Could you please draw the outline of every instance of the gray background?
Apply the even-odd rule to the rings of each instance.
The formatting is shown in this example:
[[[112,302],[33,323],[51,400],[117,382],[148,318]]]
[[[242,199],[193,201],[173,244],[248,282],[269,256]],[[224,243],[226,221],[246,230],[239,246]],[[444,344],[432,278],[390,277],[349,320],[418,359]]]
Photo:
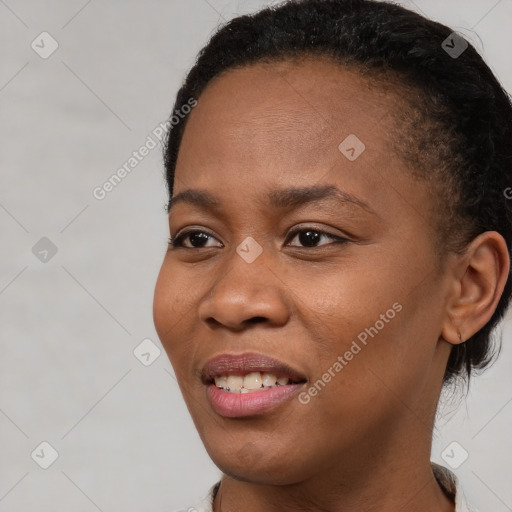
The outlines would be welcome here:
[[[147,337],[161,349],[152,321],[153,289],[167,243],[166,200],[160,147],[154,148],[104,200],[96,200],[91,192],[107,180],[169,115],[177,89],[199,50],[220,21],[269,3],[261,1],[198,0],[163,1],[52,1],[0,0],[0,116],[0,236],[0,512],[53,511],[170,511],[191,504],[217,480],[220,473],[207,456],[187,412],[165,353],[145,367],[132,351]],[[446,465],[441,453],[455,440],[470,456],[456,471],[471,502],[483,510],[512,511],[512,427],[511,322],[504,322],[504,350],[496,365],[475,381],[468,399],[460,403],[457,395],[445,397],[437,424],[432,459]],[[400,2],[450,26],[468,38],[484,56],[508,91],[512,91],[511,46],[512,0],[419,0]],[[49,57],[43,60],[30,46],[44,30],[50,33],[60,47]],[[43,262],[31,250],[43,236],[51,240],[58,252]],[[38,466],[51,455],[41,442],[48,441],[60,455],[47,470]]]

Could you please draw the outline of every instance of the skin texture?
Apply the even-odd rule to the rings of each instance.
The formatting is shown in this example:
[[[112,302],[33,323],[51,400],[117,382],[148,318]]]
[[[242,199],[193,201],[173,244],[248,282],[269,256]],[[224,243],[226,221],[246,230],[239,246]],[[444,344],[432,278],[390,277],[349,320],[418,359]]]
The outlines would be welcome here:
[[[211,236],[194,248],[174,248],[166,253],[155,289],[154,319],[157,332],[169,357],[188,408],[209,455],[224,474],[214,505],[216,511],[334,511],[341,512],[454,511],[454,506],[436,483],[429,464],[433,421],[451,346],[469,338],[489,320],[503,291],[509,266],[506,244],[497,232],[487,232],[476,238],[462,255],[446,255],[441,262],[433,242],[436,230],[431,193],[423,183],[412,179],[405,164],[389,149],[393,130],[393,112],[402,107],[398,93],[324,59],[301,59],[254,65],[226,72],[208,85],[188,119],[177,163],[174,195],[188,189],[201,189],[217,196],[220,204],[216,210],[182,202],[170,209],[169,228],[173,237],[192,227]],[[307,376],[306,390],[327,371],[367,327],[373,326],[397,302],[402,308],[307,405],[294,398],[263,416],[224,418],[211,408],[198,373],[209,359],[223,353],[257,352],[282,360]],[[314,200],[285,208],[270,207],[267,194],[282,188],[333,185],[365,202],[371,209],[333,199]],[[264,251],[252,264],[241,258],[235,249],[249,236],[258,242]],[[351,133],[365,143],[365,150],[352,162],[337,147]],[[349,240],[342,244],[324,235],[309,245],[291,232],[297,228],[322,231]],[[188,236],[183,244],[193,247]]]

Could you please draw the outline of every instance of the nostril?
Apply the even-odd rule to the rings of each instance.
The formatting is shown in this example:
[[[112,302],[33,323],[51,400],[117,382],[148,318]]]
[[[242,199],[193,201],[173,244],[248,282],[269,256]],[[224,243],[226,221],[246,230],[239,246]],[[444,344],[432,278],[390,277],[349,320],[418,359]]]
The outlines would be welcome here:
[[[266,321],[266,318],[264,317],[258,316],[250,319],[250,322],[256,323],[260,323]]]

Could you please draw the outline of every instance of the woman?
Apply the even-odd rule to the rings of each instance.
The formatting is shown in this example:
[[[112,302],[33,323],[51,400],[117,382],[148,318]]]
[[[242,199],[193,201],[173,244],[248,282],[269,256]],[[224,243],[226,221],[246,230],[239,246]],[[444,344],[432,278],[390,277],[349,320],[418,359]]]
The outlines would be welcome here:
[[[183,396],[206,450],[223,474],[202,503],[188,510],[226,511],[468,511],[468,505],[453,473],[430,462],[433,423],[441,389],[490,363],[490,332],[502,318],[511,294],[509,247],[512,239],[512,216],[505,190],[511,182],[512,108],[509,98],[475,49],[448,28],[398,6],[370,0],[300,0],[231,20],[206,44],[178,94],[174,110],[190,105],[182,120],[170,129],[165,155],[169,203],[170,244],[155,288],[154,315],[156,329],[175,371]]]

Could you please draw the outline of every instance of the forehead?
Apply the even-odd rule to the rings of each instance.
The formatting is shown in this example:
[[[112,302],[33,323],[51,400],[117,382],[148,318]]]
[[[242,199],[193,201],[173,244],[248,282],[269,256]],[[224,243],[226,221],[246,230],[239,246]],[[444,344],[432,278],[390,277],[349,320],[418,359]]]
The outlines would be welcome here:
[[[200,134],[204,144],[214,143],[217,148],[219,142],[236,143],[247,150],[259,149],[263,152],[271,151],[275,157],[275,149],[281,154],[294,145],[294,151],[300,150],[301,158],[332,148],[335,142],[341,142],[346,134],[357,133],[369,142],[388,137],[393,120],[393,112],[399,107],[397,94],[385,80],[377,84],[374,79],[363,76],[354,69],[343,67],[326,57],[304,57],[271,62],[259,62],[242,68],[230,69],[214,79],[201,94],[198,105],[189,118],[182,143],[187,144],[187,132],[193,131],[194,125],[198,123],[211,129]]]
[[[175,179],[175,194],[187,188],[211,189],[233,202],[240,193],[267,195],[270,189],[319,184],[333,184],[381,209],[397,214],[419,213],[413,204],[422,204],[424,221],[429,216],[425,211],[426,189],[411,179],[406,164],[392,151],[396,112],[403,114],[404,105],[393,83],[363,76],[354,69],[343,67],[326,58],[303,58],[254,64],[242,68],[230,69],[214,79],[198,98],[198,104],[189,116],[178,155]],[[347,159],[346,146],[354,146],[359,155],[353,160]]]
[[[284,159],[288,162],[292,158],[305,166],[314,164],[323,155],[337,155],[339,144],[351,133],[375,150],[388,146],[393,132],[393,115],[400,106],[397,94],[388,83],[363,76],[354,69],[343,67],[326,57],[303,57],[272,62],[259,62],[242,68],[230,69],[214,79],[200,95],[197,106],[189,116],[179,153],[197,159],[215,154],[244,161],[252,157],[271,159],[275,164]],[[190,146],[194,148],[193,155],[186,154]]]

